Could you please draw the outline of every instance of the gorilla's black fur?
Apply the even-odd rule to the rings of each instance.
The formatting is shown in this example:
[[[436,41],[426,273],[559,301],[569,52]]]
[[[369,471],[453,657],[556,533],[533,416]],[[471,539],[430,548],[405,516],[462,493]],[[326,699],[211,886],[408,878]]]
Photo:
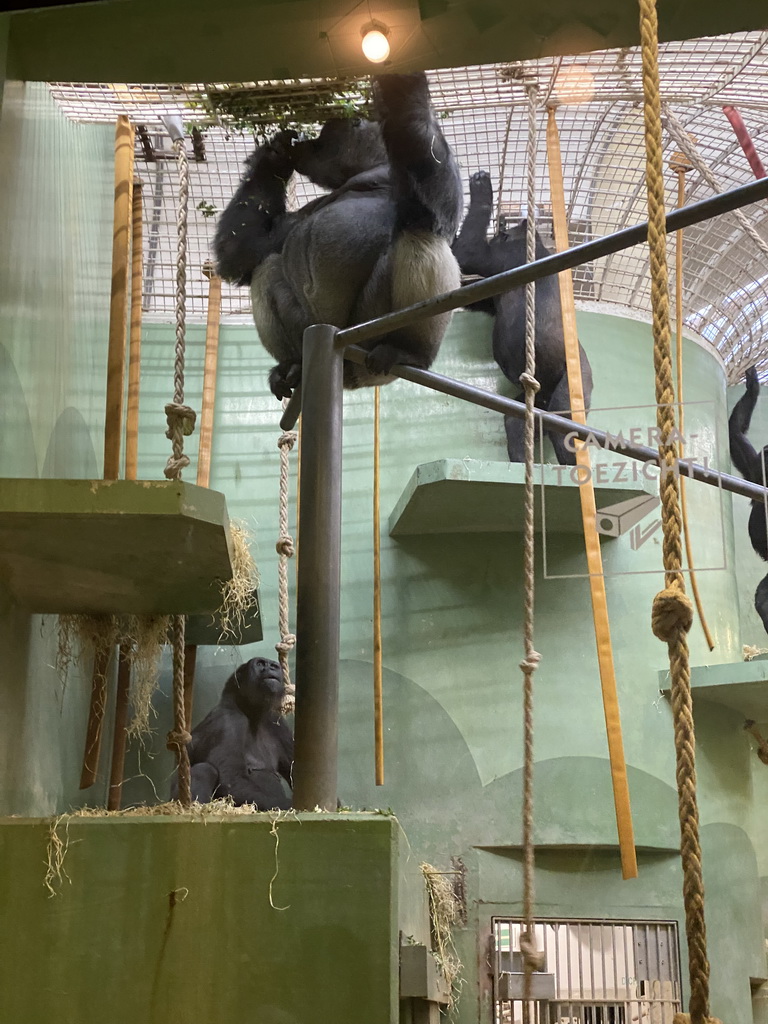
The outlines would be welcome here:
[[[500,232],[488,242],[487,233],[493,209],[493,189],[488,172],[479,171],[470,178],[470,205],[453,250],[463,273],[488,277],[525,264],[527,221],[523,221],[510,231]],[[557,276],[549,276],[536,283],[535,322],[536,376],[541,385],[535,401],[536,407],[569,416],[570,400],[566,367],[559,286]],[[516,289],[472,305],[471,311],[488,313],[494,317],[493,355],[505,376],[516,386],[525,368],[525,289]],[[505,416],[509,459],[513,462],[524,462],[524,421]],[[584,350],[579,347],[585,404],[589,411],[592,388],[592,371]],[[575,464],[575,453],[566,448],[562,435],[548,433],[560,464]],[[536,259],[542,258],[550,254],[536,233]]]
[[[732,462],[745,478],[754,483],[764,486],[766,481],[766,462],[768,458],[768,446],[757,452],[747,437],[752,417],[760,392],[760,386],[755,366],[746,371],[746,391],[736,404],[729,419],[729,443]],[[753,549],[763,560],[768,561],[768,532],[766,526],[766,506],[764,501],[752,500],[748,525],[748,530]],[[755,608],[768,633],[768,575],[758,584],[755,594]]]
[[[290,786],[293,757],[293,736],[281,713],[281,704],[286,692],[282,672],[278,662],[262,658],[253,658],[238,668],[225,684],[220,701],[194,729],[187,749],[190,756],[193,800],[204,803],[216,798],[230,796],[236,805],[252,803],[260,810],[289,809],[292,803],[280,779]],[[170,789],[172,798],[177,799],[178,781],[175,775]]]
[[[459,269],[450,249],[461,216],[461,185],[456,163],[432,110],[425,74],[385,75],[374,77],[374,107],[379,123],[356,119],[334,119],[325,124],[316,140],[302,141],[295,132],[281,131],[247,160],[247,173],[219,221],[214,244],[219,272],[223,278],[251,288],[254,319],[262,343],[277,361],[268,378],[272,392],[279,398],[287,397],[300,380],[303,333],[307,326],[323,322],[343,329],[455,288],[460,284]],[[451,316],[443,313],[369,342],[366,366],[345,363],[345,387],[387,383],[387,373],[396,362],[426,368],[433,362]],[[286,184],[295,171],[332,192],[293,212],[286,211]]]

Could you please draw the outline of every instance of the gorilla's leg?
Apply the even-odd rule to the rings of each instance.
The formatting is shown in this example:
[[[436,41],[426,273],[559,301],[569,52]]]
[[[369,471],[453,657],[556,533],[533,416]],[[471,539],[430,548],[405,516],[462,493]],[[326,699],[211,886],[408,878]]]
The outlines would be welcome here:
[[[489,247],[487,239],[487,232],[491,220],[493,205],[493,189],[490,176],[486,171],[479,171],[471,176],[469,185],[470,191],[470,202],[466,216],[452,249],[463,273],[488,276],[494,271],[489,261]],[[484,311],[493,313],[494,308],[493,300],[486,300]]]
[[[208,803],[214,798],[219,782],[219,776],[215,767],[208,763],[203,762],[192,766],[191,771],[191,793],[193,801],[200,803]],[[177,783],[177,777],[173,780]]]
[[[548,410],[555,414],[571,418],[570,400],[567,371],[565,371],[555,388],[547,405]],[[571,466],[576,464],[576,454],[567,447],[564,435],[553,432],[547,432],[554,449],[558,464]]]
[[[509,415],[505,415],[504,422],[507,439],[508,456],[511,463],[521,463],[525,461],[525,443],[524,439],[525,429],[525,421]],[[521,393],[514,397],[514,401],[523,402],[525,394]]]
[[[756,611],[760,617],[767,634],[768,632],[768,575],[757,585],[754,602]]]
[[[246,804],[254,804],[258,810],[262,811],[291,809],[292,804],[291,799],[285,792],[277,772],[267,769],[249,769],[246,774],[239,776],[231,781],[227,787],[229,794],[237,807]]]

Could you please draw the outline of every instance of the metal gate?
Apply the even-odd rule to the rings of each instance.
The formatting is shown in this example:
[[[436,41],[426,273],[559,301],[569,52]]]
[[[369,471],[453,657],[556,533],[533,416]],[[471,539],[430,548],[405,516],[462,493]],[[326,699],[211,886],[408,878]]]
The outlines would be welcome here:
[[[676,922],[656,922],[600,920],[547,920],[536,923],[537,946],[545,951],[546,961],[542,971],[533,973],[530,1020],[536,1024],[672,1024],[675,1013],[681,1009],[680,964]],[[523,970],[519,950],[521,920],[494,918],[492,924],[492,953],[495,1024],[522,1024],[523,996]]]

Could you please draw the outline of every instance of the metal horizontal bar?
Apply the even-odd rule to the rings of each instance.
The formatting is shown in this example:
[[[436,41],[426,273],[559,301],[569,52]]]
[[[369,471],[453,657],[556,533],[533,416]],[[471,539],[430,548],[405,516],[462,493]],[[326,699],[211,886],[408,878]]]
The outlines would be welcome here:
[[[404,366],[396,366],[389,372],[394,376],[407,380],[441,393],[520,419],[525,417],[525,404],[430,371]],[[598,447],[614,450],[640,462],[658,462],[659,450],[625,441],[619,445],[615,440],[618,435],[590,426],[583,425],[553,413],[535,409],[536,426],[564,435],[571,433],[582,440],[597,442]],[[680,461],[680,474],[754,500],[764,501],[768,495],[768,489],[741,478],[718,472],[695,463]],[[367,352],[353,345],[344,352],[345,359],[363,364]]]
[[[641,243],[647,239],[648,223],[645,222],[493,276],[395,312],[338,332],[335,343],[340,348],[379,337],[418,320],[468,305],[520,287],[532,281],[570,269]],[[673,211],[666,218],[666,229],[669,234],[768,197],[768,177]]]

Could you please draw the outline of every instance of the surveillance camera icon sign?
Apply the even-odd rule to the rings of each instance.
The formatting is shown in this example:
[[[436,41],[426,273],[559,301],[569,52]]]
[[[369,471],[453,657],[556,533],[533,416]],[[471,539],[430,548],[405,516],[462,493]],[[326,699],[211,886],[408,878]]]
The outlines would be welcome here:
[[[618,537],[630,532],[630,545],[633,550],[637,550],[661,528],[661,519],[656,519],[647,527],[640,526],[642,520],[660,505],[659,496],[643,495],[596,510],[596,524],[597,532],[607,536]]]

